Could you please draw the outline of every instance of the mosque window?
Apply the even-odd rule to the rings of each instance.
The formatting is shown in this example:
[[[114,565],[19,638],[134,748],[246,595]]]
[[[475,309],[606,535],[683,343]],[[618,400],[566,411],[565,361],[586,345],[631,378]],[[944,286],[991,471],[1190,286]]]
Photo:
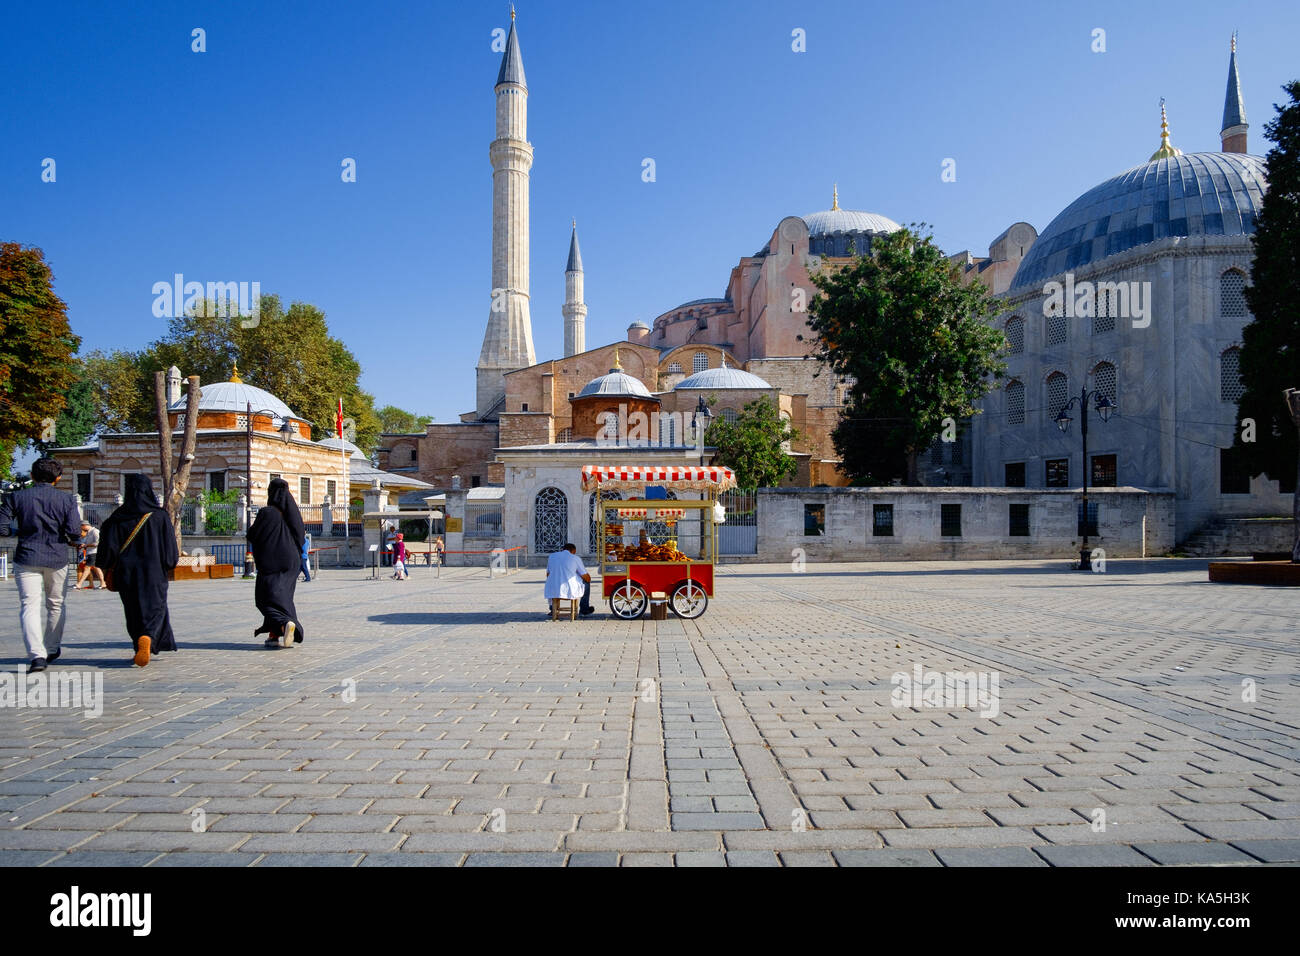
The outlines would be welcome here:
[[[1006,321],[1005,334],[1008,341],[1011,354],[1022,354],[1024,350],[1024,320],[1018,316],[1013,316]]]
[[[696,352],[693,358],[693,372],[701,372],[709,368],[709,362],[707,353],[703,352]]]
[[[1068,401],[1068,378],[1063,372],[1055,371],[1049,375],[1046,381],[1047,393],[1046,415],[1049,423],[1053,422],[1060,411],[1064,408]]]
[[[671,375],[680,374],[682,373],[682,368],[681,364],[677,362],[669,363],[667,374]]]
[[[1067,322],[1065,315],[1061,312],[1046,317],[1047,327],[1047,345],[1058,345],[1066,342]]]
[[[1116,291],[1112,289],[1101,289],[1097,294],[1095,312],[1092,321],[1092,328],[1093,334],[1114,331],[1116,327],[1116,319],[1118,308],[1118,302]]]
[[[1240,374],[1240,349],[1234,346],[1222,352],[1220,358],[1220,389],[1222,401],[1236,403],[1240,401],[1244,391],[1244,387]]]
[[[673,414],[665,414],[661,416],[660,425],[660,443],[669,446],[675,446],[676,442],[675,427],[676,422]]]
[[[1108,362],[1101,362],[1093,370],[1092,374],[1094,387],[1113,402],[1118,404],[1117,387],[1117,371],[1115,366]]]
[[[1247,281],[1244,273],[1236,269],[1230,269],[1223,273],[1220,278],[1221,305],[1220,314],[1225,317],[1245,317],[1248,313],[1244,290]]]
[[[735,423],[738,418],[738,413],[733,408],[722,408],[719,413],[719,419],[728,423]]]
[[[557,443],[566,443],[572,440],[572,429],[568,427],[559,430],[556,437]]]
[[[1025,420],[1025,388],[1023,383],[1017,380],[1013,380],[1006,387],[1006,408],[1008,424],[1022,425]]]

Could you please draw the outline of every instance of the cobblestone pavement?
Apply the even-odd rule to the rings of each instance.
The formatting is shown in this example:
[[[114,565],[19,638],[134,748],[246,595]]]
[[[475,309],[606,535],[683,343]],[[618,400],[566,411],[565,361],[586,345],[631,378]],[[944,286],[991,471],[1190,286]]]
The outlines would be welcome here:
[[[72,709],[0,708],[0,863],[11,865],[421,865],[828,866],[1252,864],[1300,862],[1300,717],[1295,590],[1207,584],[1204,561],[1111,561],[1105,575],[1064,571],[1064,564],[968,563],[848,564],[720,567],[717,595],[702,619],[546,621],[538,569],[490,580],[485,569],[448,569],[438,581],[418,567],[407,582],[365,580],[361,571],[329,570],[297,590],[309,641],[293,649],[267,650],[253,636],[252,584],[240,581],[174,584],[170,607],[182,651],[133,669],[115,595],[73,592],[63,659],[49,671],[102,673],[106,704],[97,718]],[[893,706],[894,674],[972,672],[999,679],[996,706]],[[0,584],[4,671],[23,668],[13,581]]]

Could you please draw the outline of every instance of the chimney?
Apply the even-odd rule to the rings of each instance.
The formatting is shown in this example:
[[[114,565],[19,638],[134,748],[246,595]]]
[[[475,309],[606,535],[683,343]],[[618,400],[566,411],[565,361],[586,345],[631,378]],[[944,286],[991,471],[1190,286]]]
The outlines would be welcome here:
[[[166,382],[166,397],[169,408],[180,401],[181,395],[181,385],[182,377],[179,369],[174,365],[167,371]]]

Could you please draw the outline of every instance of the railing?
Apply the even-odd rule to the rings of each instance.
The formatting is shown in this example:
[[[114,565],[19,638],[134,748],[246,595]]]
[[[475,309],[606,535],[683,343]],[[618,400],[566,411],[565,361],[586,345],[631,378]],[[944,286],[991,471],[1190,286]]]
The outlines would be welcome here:
[[[726,522],[716,528],[719,555],[749,555],[757,553],[757,536],[758,528],[756,491],[730,491],[719,495],[719,501],[726,510]]]
[[[503,508],[500,502],[484,503],[466,502],[464,520],[464,538],[471,539],[495,538],[502,536],[503,518]]]
[[[443,555],[458,554],[465,555],[486,556],[484,564],[492,578],[500,574],[515,574],[521,569],[521,553],[527,549],[524,545],[508,548],[496,548],[489,550],[444,550]],[[435,577],[440,578],[445,559],[439,562],[437,551],[413,550],[408,547],[406,566],[408,572],[424,567],[435,567]],[[377,576],[380,562],[380,552],[376,551],[371,577]],[[392,550],[382,552],[383,559],[391,566]],[[511,564],[511,554],[515,555],[512,568]]]

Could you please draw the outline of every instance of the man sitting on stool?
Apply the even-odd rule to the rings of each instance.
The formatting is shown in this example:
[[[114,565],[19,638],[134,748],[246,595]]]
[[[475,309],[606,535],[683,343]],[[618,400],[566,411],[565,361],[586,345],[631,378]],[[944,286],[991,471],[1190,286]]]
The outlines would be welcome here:
[[[580,613],[585,616],[596,613],[590,602],[590,585],[591,577],[580,558],[576,554],[576,545],[569,543],[562,549],[551,554],[548,559],[547,576],[544,588],[544,596],[548,602],[548,612],[554,599],[574,600],[580,597]]]

